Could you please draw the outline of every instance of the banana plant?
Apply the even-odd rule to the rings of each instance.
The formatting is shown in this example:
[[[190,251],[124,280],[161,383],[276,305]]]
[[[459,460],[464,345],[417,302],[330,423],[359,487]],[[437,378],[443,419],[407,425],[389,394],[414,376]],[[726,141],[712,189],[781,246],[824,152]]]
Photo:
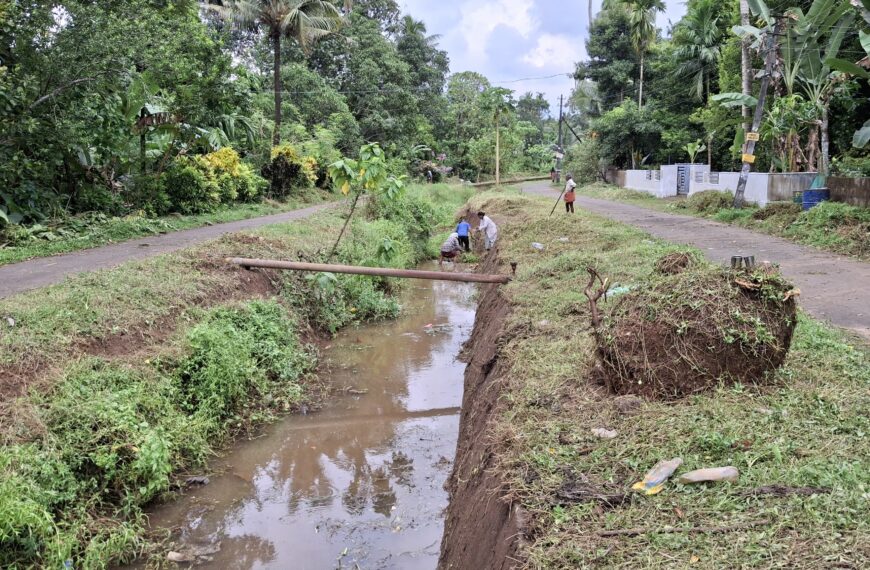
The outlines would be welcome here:
[[[683,148],[687,153],[689,157],[691,164],[695,164],[696,157],[702,152],[707,149],[707,146],[702,143],[700,139],[696,140],[698,141],[687,143]]]
[[[843,78],[828,64],[829,60],[836,57],[844,39],[854,23],[855,14],[848,0],[815,0],[805,14],[799,7],[789,8],[785,14],[784,32],[778,42],[780,59],[778,72],[789,97],[801,91],[817,110],[816,127],[820,133],[821,146],[819,172],[824,175],[828,174],[829,164],[828,112],[831,99],[841,84]],[[754,40],[753,48],[760,48],[762,39],[773,31],[776,19],[764,0],[748,0],[750,9],[760,26],[735,26],[732,31],[740,37],[748,37]],[[742,105],[754,107],[757,101],[739,93],[722,93],[712,98],[727,106]]]
[[[857,63],[837,58],[830,58],[826,60],[826,64],[832,68],[848,76],[861,79],[870,80],[870,71],[864,67],[870,67],[870,32],[861,31],[859,33],[860,42],[862,47],[868,55]],[[870,141],[870,119],[863,126],[854,133],[852,143],[855,148],[864,148]],[[862,16],[869,25],[870,23],[870,0],[863,0],[866,7],[860,11]]]

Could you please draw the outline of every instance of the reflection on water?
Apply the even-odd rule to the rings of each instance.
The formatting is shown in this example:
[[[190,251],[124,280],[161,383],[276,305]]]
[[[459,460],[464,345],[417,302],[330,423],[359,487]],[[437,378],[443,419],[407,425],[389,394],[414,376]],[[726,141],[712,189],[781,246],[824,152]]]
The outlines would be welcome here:
[[[242,444],[216,467],[226,473],[181,500],[161,508],[151,516],[152,526],[175,528],[180,552],[221,544],[219,552],[199,559],[203,567],[308,569],[349,568],[432,568],[436,567],[447,497],[443,487],[455,451],[464,366],[455,359],[461,344],[470,333],[474,318],[473,287],[455,283],[411,281],[405,294],[404,315],[399,321],[354,329],[341,334],[324,354],[333,385],[347,389],[347,395],[334,399],[323,411],[307,416],[294,416],[272,427],[265,436]]]

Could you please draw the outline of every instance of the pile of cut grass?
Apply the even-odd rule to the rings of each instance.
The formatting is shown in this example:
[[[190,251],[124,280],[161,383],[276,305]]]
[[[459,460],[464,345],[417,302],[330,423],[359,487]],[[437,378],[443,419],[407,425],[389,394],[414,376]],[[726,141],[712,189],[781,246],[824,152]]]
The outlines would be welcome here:
[[[719,385],[713,391],[670,402],[642,401],[634,411],[622,412],[612,397],[589,380],[595,351],[584,287],[588,280],[585,267],[593,266],[617,285],[633,285],[651,273],[660,256],[682,250],[629,227],[587,213],[549,218],[550,200],[514,197],[510,209],[527,214],[518,218],[502,213],[490,194],[474,198],[471,208],[487,207],[501,228],[500,259],[520,262],[517,278],[502,290],[514,308],[503,336],[499,367],[506,365],[501,411],[490,436],[508,496],[530,512],[530,544],[525,553],[528,568],[620,567],[624,568],[751,567],[823,568],[838,565],[858,568],[870,565],[870,549],[865,538],[870,528],[867,493],[870,488],[870,458],[865,440],[870,429],[870,368],[867,347],[801,314],[787,360],[765,386]],[[687,487],[670,482],[661,494],[648,497],[628,492],[658,460],[681,456],[684,470],[733,464],[741,473],[737,483]],[[627,501],[615,507],[592,499],[581,500],[570,488],[575,481],[613,493],[630,493]],[[661,532],[666,528],[735,527],[726,533]],[[637,536],[601,536],[604,530],[642,529]],[[601,439],[592,434],[594,427],[616,430],[615,439]],[[534,241],[545,245],[543,252],[529,246]],[[780,484],[778,493],[763,487]]]

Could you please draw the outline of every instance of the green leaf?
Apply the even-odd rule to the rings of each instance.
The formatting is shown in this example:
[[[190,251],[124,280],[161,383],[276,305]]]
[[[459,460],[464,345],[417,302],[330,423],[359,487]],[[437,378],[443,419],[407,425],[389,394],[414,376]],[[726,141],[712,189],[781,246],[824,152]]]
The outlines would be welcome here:
[[[9,217],[7,215],[4,208],[0,207],[0,220],[4,221],[6,224],[10,223]]]
[[[757,103],[757,99],[755,97],[735,92],[728,92],[726,93],[722,93],[712,96],[712,99],[717,102],[726,107],[733,107],[740,106],[755,107]]]
[[[870,72],[869,72],[860,66],[850,61],[837,58],[829,58],[824,62],[833,70],[838,71],[866,79],[870,79]]]
[[[859,36],[861,45],[867,54],[870,55],[870,32],[866,32],[862,30],[859,32]],[[870,0],[865,0],[865,6],[867,6],[867,9],[870,10]]]
[[[758,38],[761,34],[761,30],[755,26],[747,25],[746,26],[740,25],[732,26],[732,30],[737,36],[742,37],[745,35],[749,35]]]
[[[870,120],[866,121],[863,126],[863,127],[855,132],[854,134],[852,143],[854,147],[859,148],[864,148],[870,140]]]
[[[770,16],[770,12],[768,7],[764,0],[748,0],[748,4],[752,13],[758,16],[762,19],[768,24],[772,24],[772,20]]]

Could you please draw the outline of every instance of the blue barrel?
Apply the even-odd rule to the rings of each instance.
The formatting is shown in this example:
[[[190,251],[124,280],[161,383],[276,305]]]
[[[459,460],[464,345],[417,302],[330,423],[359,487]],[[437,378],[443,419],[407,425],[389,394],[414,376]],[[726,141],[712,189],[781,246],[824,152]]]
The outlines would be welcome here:
[[[805,190],[802,194],[802,209],[806,211],[822,202],[830,200],[830,190],[827,188],[818,188],[814,189]]]

